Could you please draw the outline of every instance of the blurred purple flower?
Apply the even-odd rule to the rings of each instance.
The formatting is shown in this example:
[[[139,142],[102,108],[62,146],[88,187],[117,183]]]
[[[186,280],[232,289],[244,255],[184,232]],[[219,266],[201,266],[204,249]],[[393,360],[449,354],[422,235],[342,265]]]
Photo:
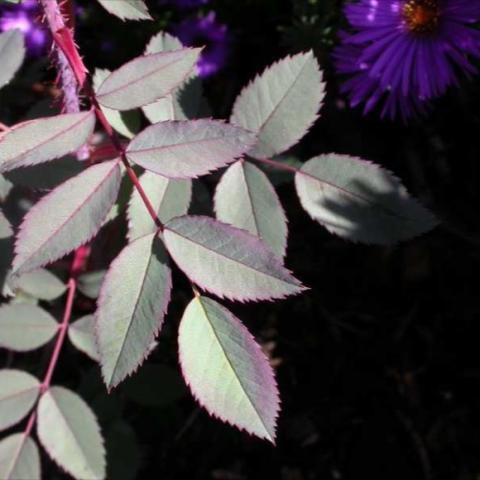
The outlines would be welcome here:
[[[226,63],[229,51],[230,35],[226,25],[221,24],[216,21],[216,15],[213,11],[204,16],[189,17],[174,27],[173,32],[185,46],[205,46],[197,66],[199,75],[204,78],[212,75],[218,72]]]
[[[161,5],[162,4],[171,4],[177,6],[177,7],[182,9],[189,8],[195,8],[209,3],[209,0],[160,0]]]
[[[24,0],[21,4],[15,5],[2,6],[0,14],[0,31],[4,32],[14,29],[20,30],[24,35],[28,52],[33,56],[37,56],[43,53],[48,43],[48,35],[45,29],[36,20],[39,15],[39,9],[37,0]]]
[[[353,32],[340,32],[341,44],[334,53],[338,72],[350,76],[343,84],[342,91],[348,94],[352,107],[365,102],[364,113],[370,112],[377,104],[383,103],[382,116],[393,118],[400,114],[404,119],[416,113],[424,113],[428,108],[430,100],[444,93],[449,86],[458,84],[458,73],[461,69],[468,75],[478,72],[469,60],[480,57],[480,31],[474,27],[480,20],[480,0],[360,0],[355,3],[346,5],[345,12]]]

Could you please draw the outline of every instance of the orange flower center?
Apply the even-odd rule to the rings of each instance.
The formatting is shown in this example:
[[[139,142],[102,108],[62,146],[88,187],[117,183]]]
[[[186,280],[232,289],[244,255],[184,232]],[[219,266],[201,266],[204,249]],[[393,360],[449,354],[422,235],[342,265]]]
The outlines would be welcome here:
[[[411,31],[417,33],[425,33],[434,31],[438,25],[439,17],[439,11],[438,0],[408,0],[403,8],[403,13],[407,27]]]

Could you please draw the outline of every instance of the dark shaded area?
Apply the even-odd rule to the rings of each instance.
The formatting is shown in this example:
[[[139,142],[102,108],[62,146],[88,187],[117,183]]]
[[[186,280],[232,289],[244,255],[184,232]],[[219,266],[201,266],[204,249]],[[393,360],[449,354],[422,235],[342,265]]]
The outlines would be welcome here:
[[[176,271],[174,297],[158,347],[138,376],[107,396],[96,366],[68,344],[54,381],[77,391],[94,407],[108,440],[110,480],[139,478],[240,480],[244,479],[321,480],[477,480],[480,475],[480,376],[479,335],[480,303],[476,278],[480,269],[479,178],[480,87],[478,80],[465,82],[437,101],[431,115],[405,125],[386,121],[346,108],[329,56],[341,20],[338,1],[276,0],[217,0],[210,3],[235,36],[229,65],[205,85],[215,116],[227,116],[237,92],[259,71],[285,54],[313,47],[325,70],[328,94],[321,119],[294,152],[302,161],[320,153],[338,152],[367,158],[398,174],[410,191],[437,214],[442,223],[434,232],[392,248],[354,245],[329,234],[302,210],[291,183],[282,184],[278,189],[289,219],[290,236],[287,265],[311,290],[302,296],[276,303],[230,306],[262,343],[276,368],[283,405],[275,448],[215,420],[197,406],[178,377],[176,333],[179,320],[191,294],[185,279]],[[83,2],[86,12],[77,35],[88,65],[113,68],[140,52],[150,35],[184,15],[175,10],[156,10],[156,23],[122,23],[109,17],[100,7]],[[125,234],[119,221],[105,228],[95,243],[91,269],[101,269],[116,255]],[[47,351],[30,354],[1,356],[2,363],[42,373],[51,352]],[[94,301],[81,295],[76,303],[75,318],[94,311]],[[52,462],[43,461],[45,479],[64,478]],[[25,100],[1,109],[21,110],[37,93],[30,92]],[[211,193],[215,183],[212,178],[206,185]],[[108,37],[111,46],[98,47]]]

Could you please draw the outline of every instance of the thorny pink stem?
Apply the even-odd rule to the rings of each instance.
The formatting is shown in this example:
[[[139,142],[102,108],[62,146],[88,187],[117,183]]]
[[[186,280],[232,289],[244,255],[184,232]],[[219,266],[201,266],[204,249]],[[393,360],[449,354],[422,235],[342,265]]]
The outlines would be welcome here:
[[[163,226],[153,206],[143,188],[136,174],[125,155],[125,150],[117,136],[110,125],[99,105],[94,92],[90,85],[87,85],[88,93],[96,112],[96,115],[102,125],[105,132],[112,142],[126,169],[128,175],[133,184],[140,196],[151,217],[159,229],[162,230]]]
[[[45,12],[46,18],[56,46],[63,52],[71,67],[71,71],[75,74],[78,84],[83,87],[93,106],[97,117],[107,135],[115,148],[117,153],[125,167],[129,177],[140,196],[151,217],[159,229],[163,231],[163,226],[153,206],[140,183],[138,178],[135,172],[131,166],[125,154],[125,150],[116,134],[109,123],[100,107],[94,90],[91,83],[86,77],[85,73],[87,70],[82,60],[77,47],[74,43],[72,33],[68,28],[65,23],[57,0],[39,0]],[[259,160],[262,162],[275,167],[297,172],[298,169],[270,160]],[[68,2],[71,6],[71,0]]]
[[[77,277],[84,268],[90,252],[90,248],[87,244],[76,250],[73,258],[70,276],[67,285],[67,297],[62,322],[59,327],[55,344],[44,379],[40,386],[40,395],[44,393],[49,389],[54,372],[58,362],[68,329],[72,313],[75,296],[77,288]],[[56,50],[61,78],[61,84],[64,96],[64,104],[65,110],[69,113],[75,113],[80,111],[80,103],[78,95],[78,89],[76,76],[62,50],[57,46]],[[18,456],[31,433],[37,416],[36,407],[29,417],[23,436],[14,458]],[[47,7],[53,21],[63,20],[57,3],[50,0],[40,0],[47,14]],[[88,145],[80,149],[77,153],[78,160],[84,160],[88,159]],[[0,129],[9,129],[0,123]]]
[[[66,303],[62,322],[59,328],[57,339],[44,380],[41,386],[41,393],[45,392],[49,388],[54,371],[68,330],[69,322],[71,317],[77,286],[77,277],[84,267],[88,258],[91,248],[87,245],[79,248],[75,251],[71,269],[70,278],[68,282],[68,290]],[[60,77],[64,108],[67,113],[77,113],[80,111],[79,84],[74,71],[62,49],[54,42],[55,52],[57,56],[58,66]],[[40,0],[45,12],[49,24],[57,30],[67,28],[60,7],[56,1],[48,0]],[[77,153],[78,160],[87,160],[89,157],[88,145],[84,145]],[[64,7],[72,7],[73,5],[65,3]],[[73,19],[70,19],[70,23],[73,24]]]
[[[64,343],[70,322],[77,285],[77,277],[83,269],[89,250],[89,246],[83,246],[76,250],[72,264],[72,268],[68,285],[67,298],[62,321],[60,326],[52,355],[43,381],[40,386],[40,395],[44,393],[49,389],[54,371],[58,363],[60,353]],[[31,434],[36,419],[37,413],[36,407],[32,412],[28,420],[26,427],[24,431],[22,440],[17,450],[17,455],[21,452],[26,440]]]
[[[50,386],[51,382],[67,333],[72,313],[73,305],[77,288],[77,277],[83,269],[89,254],[89,246],[82,246],[75,251],[70,277],[68,284],[67,298],[62,321],[55,344],[44,379],[40,387],[40,394],[46,392]],[[155,222],[161,227],[161,224],[154,210],[138,180],[138,178],[126,159],[123,147],[111,127],[99,106],[91,86],[87,85],[88,92],[98,118],[121,158],[133,183],[139,192]],[[75,78],[80,86],[86,81],[77,73],[83,70],[73,66],[67,52],[56,43],[58,51],[58,58],[62,72],[62,86],[65,86],[64,93],[65,106],[67,110],[76,109],[79,105],[77,85],[72,84],[71,79]],[[56,0],[39,0],[45,12],[48,22],[53,34],[60,29],[65,28],[62,15]],[[15,455],[19,454],[32,431],[37,415],[35,408],[29,417],[22,440]],[[84,155],[79,151],[76,156]],[[54,39],[58,38],[54,35]]]
[[[62,77],[62,82],[64,86],[65,104],[67,110],[72,109],[79,111],[78,87],[72,84],[72,73],[80,88],[84,88],[95,110],[96,115],[104,130],[122,161],[129,177],[158,228],[162,230],[163,226],[154,208],[140,183],[138,178],[125,155],[125,150],[101,109],[92,86],[85,75],[86,70],[76,46],[73,42],[73,36],[64,20],[57,0],[38,0],[44,10],[48,24],[52,34],[57,51]],[[73,262],[71,276],[68,282],[68,293],[63,318],[53,352],[43,381],[40,387],[40,393],[47,391],[50,386],[52,377],[58,362],[59,356],[66,337],[72,312],[77,285],[76,279],[82,268],[88,255],[88,245],[76,250]],[[36,417],[36,408],[29,417],[19,449],[20,452],[26,440],[31,433]],[[264,159],[259,161],[277,168],[297,172],[298,169],[270,160]],[[60,43],[65,34],[70,41],[65,47],[65,42]],[[0,131],[10,129],[4,125],[0,124]],[[72,0],[66,0],[72,12]],[[197,289],[192,285],[195,295],[199,295]],[[66,68],[66,61],[71,68]],[[73,51],[67,47],[75,47]]]
[[[131,166],[125,154],[125,151],[117,135],[113,130],[100,107],[91,83],[86,76],[87,69],[84,65],[77,47],[74,42],[72,32],[65,23],[57,0],[39,0],[40,3],[44,10],[47,21],[56,47],[62,51],[68,61],[80,87],[84,89],[91,103],[95,110],[96,115],[102,127],[116,149],[117,154],[120,158],[126,169],[127,173],[135,188],[138,192],[150,215],[157,226],[162,231],[163,225],[160,220],[148,197],[143,189],[135,172]]]

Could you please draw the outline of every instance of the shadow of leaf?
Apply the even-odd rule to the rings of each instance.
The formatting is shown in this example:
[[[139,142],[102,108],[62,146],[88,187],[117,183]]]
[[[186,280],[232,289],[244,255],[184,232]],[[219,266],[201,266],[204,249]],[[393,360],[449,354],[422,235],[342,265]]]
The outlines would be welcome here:
[[[393,174],[374,165],[360,160],[348,158],[344,163],[339,155],[338,166],[333,163],[325,165],[320,157],[313,159],[317,163],[311,165],[297,174],[296,182],[297,190],[303,206],[313,219],[319,222],[332,233],[352,241],[370,244],[391,245],[420,235],[434,228],[438,223],[434,215],[408,194],[405,188]]]

